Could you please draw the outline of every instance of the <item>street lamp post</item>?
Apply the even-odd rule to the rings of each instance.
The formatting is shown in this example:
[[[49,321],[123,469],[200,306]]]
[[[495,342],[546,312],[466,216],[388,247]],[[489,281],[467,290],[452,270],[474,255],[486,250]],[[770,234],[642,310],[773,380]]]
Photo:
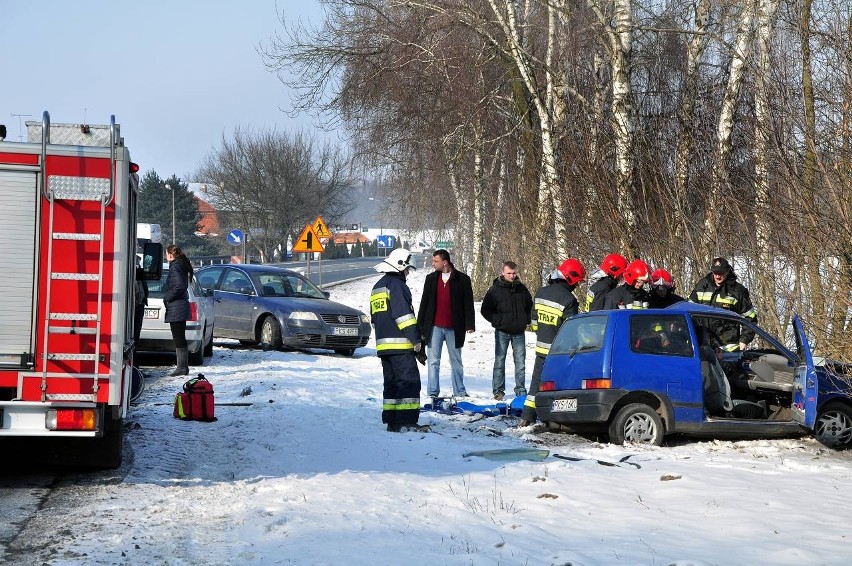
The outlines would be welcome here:
[[[172,196],[172,244],[176,245],[176,227],[175,204],[175,192],[173,188],[172,188],[170,184],[166,184],[165,187],[171,192]]]

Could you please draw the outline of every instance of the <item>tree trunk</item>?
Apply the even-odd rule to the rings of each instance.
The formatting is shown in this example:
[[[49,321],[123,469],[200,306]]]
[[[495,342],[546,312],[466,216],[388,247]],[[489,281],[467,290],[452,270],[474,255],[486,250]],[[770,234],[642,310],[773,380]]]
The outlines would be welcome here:
[[[613,125],[615,137],[616,168],[617,174],[617,206],[622,215],[625,228],[625,236],[621,247],[634,255],[638,255],[637,243],[631,238],[637,231],[637,222],[632,195],[633,185],[634,128],[630,72],[632,45],[632,17],[630,0],[615,0],[615,25],[613,41],[612,66],[613,76]]]
[[[768,164],[771,150],[769,141],[771,137],[772,126],[769,105],[768,84],[771,72],[770,65],[771,36],[778,0],[760,0],[756,23],[757,35],[758,67],[755,74],[755,131],[754,150],[755,172],[755,228],[758,268],[756,272],[759,300],[756,304],[762,304],[761,319],[763,326],[775,334],[779,335],[781,327],[775,306],[777,298],[775,290],[776,277],[771,250],[772,240],[771,226],[770,183]]]
[[[731,192],[731,188],[728,169],[732,145],[732,134],[738,99],[753,33],[754,0],[747,0],[740,13],[736,47],[729,66],[729,75],[717,127],[717,151],[713,166],[713,175],[710,192],[706,204],[704,225],[703,244],[706,260],[722,252],[722,244],[719,240],[719,227],[720,211],[724,197]]]
[[[706,33],[710,10],[710,0],[698,0],[695,10],[693,34],[687,46],[684,76],[684,84],[679,112],[680,134],[676,159],[676,214],[680,221],[675,227],[675,241],[684,241],[684,237],[689,233],[689,220],[692,212],[688,210],[687,195],[690,191],[690,164],[695,143],[696,127],[695,106],[698,93],[699,63],[707,44]]]

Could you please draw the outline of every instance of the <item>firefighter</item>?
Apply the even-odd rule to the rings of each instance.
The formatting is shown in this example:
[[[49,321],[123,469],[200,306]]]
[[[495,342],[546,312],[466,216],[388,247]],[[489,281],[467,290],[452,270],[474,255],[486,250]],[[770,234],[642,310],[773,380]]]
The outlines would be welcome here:
[[[647,287],[651,277],[650,267],[643,260],[637,259],[627,265],[622,274],[625,284],[614,289],[606,296],[603,309],[643,309],[649,307],[650,297]]]
[[[382,365],[384,379],[382,421],[390,432],[417,431],[428,431],[428,427],[418,426],[421,382],[417,362],[425,363],[425,356],[420,337],[420,331],[413,309],[411,292],[405,281],[410,270],[415,268],[411,263],[410,251],[400,248],[394,250],[379,264],[374,267],[379,273],[385,273],[373,287],[370,299],[372,322],[375,328],[376,350]]]
[[[588,291],[586,297],[584,312],[589,312],[603,309],[606,295],[616,287],[622,274],[628,263],[625,257],[615,253],[611,253],[604,258],[599,268],[591,277]]]
[[[533,301],[535,314],[533,325],[536,335],[535,360],[530,385],[518,427],[526,427],[536,422],[535,397],[540,385],[542,369],[547,355],[559,329],[564,321],[578,313],[579,303],[573,292],[577,285],[584,280],[586,275],[584,267],[578,259],[570,258],[564,261],[550,274],[547,285],[539,289]]]
[[[651,275],[651,291],[649,304],[650,308],[664,308],[681,301],[685,301],[685,299],[674,292],[675,288],[675,284],[671,275],[667,270],[658,267]]]
[[[737,277],[728,261],[722,257],[716,257],[711,261],[710,272],[696,283],[695,287],[688,300],[697,303],[722,308],[739,314],[753,323],[757,324],[757,315],[751,301],[748,289],[737,281]],[[718,336],[723,345],[723,349],[730,352],[745,349],[748,343],[752,341],[755,335],[754,331],[735,323],[728,323],[715,319],[711,328]]]

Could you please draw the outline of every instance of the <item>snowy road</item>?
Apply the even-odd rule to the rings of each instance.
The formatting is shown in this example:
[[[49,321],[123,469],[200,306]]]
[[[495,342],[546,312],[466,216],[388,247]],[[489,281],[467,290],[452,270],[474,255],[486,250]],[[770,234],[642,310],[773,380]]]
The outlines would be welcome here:
[[[127,425],[125,463],[115,472],[64,477],[47,493],[49,485],[18,486],[18,507],[32,510],[13,538],[0,528],[0,563],[7,564],[534,564],[848,564],[852,531],[842,509],[852,484],[849,454],[828,450],[809,438],[749,442],[677,441],[665,447],[618,447],[566,435],[516,430],[514,417],[476,419],[471,416],[422,413],[421,422],[431,424],[433,433],[388,434],[379,421],[382,381],[372,342],[351,358],[319,352],[261,352],[218,340],[211,363],[201,369],[217,390],[217,423],[184,422],[171,418],[171,401],[185,379],[165,377],[166,368],[150,368],[151,378]],[[464,352],[468,390],[485,403],[490,393],[493,335],[481,319]],[[471,452],[534,447],[549,451],[545,460],[502,461],[467,455]],[[336,288],[339,299],[365,311],[371,280]],[[417,305],[423,271],[410,282]]]

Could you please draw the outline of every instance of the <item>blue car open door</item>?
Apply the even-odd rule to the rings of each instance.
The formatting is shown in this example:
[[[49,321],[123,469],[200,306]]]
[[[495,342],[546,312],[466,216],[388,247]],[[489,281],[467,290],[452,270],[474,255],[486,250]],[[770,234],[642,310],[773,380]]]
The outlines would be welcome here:
[[[818,390],[818,382],[812,352],[802,324],[798,316],[794,315],[793,320],[799,364],[796,369],[794,390],[792,406],[792,419],[810,430],[814,428],[816,419]]]

